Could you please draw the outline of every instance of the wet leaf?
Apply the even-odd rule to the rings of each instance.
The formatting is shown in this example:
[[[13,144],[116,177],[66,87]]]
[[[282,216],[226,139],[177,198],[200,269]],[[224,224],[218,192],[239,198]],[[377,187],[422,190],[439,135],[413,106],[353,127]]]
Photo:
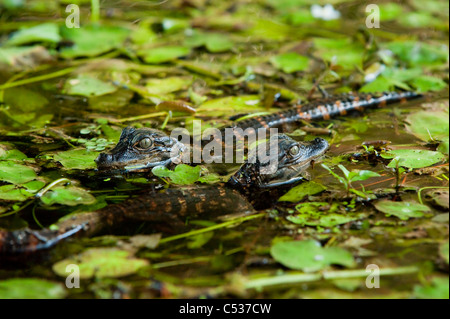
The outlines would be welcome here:
[[[152,48],[152,49],[141,52],[141,56],[146,63],[155,64],[172,61],[180,57],[186,56],[190,53],[190,49],[188,47],[180,46],[163,46],[165,47]]]
[[[349,222],[355,220],[359,218],[356,214],[348,214],[338,213],[338,204],[336,203],[331,204],[323,202],[307,202],[296,205],[297,214],[289,216],[285,218],[295,224],[303,226],[309,226],[332,227]]]
[[[417,137],[424,141],[429,141],[430,139],[439,140],[448,139],[449,131],[449,121],[448,112],[440,111],[420,111],[415,113],[410,114],[406,119],[406,120],[409,125],[406,125],[408,131]]]
[[[6,44],[11,46],[27,44],[35,42],[56,43],[60,41],[61,37],[59,33],[59,28],[57,24],[53,23],[44,23],[36,26],[22,29],[14,33],[11,37],[6,43]]]
[[[424,205],[414,202],[402,201],[404,202],[396,202],[387,200],[383,200],[375,203],[374,205],[376,209],[384,213],[388,216],[393,215],[397,217],[402,220],[407,220],[410,218],[418,218],[423,217],[426,213],[430,212],[430,208],[428,206]]]
[[[0,180],[14,184],[21,184],[32,180],[37,177],[36,173],[33,169],[29,167],[24,165],[18,164],[12,161],[0,161]]]
[[[312,240],[306,240],[302,241],[298,241],[278,242],[271,247],[271,254],[274,259],[289,268],[299,270],[306,272],[311,272],[318,271],[334,264],[350,267],[354,267],[356,264],[351,253],[339,247],[321,247],[319,242]]]
[[[326,190],[326,187],[318,183],[314,182],[307,182],[296,186],[288,191],[288,192],[278,199],[280,200],[278,201],[298,202],[300,201],[305,197],[310,195],[314,195],[323,191]]]
[[[1,186],[0,187],[0,199],[6,200],[17,201],[24,201],[28,198],[34,194],[30,192],[25,189],[19,187],[19,188],[14,185],[3,185]]]
[[[112,248],[92,248],[76,256],[65,259],[53,265],[53,271],[58,275],[62,277],[67,277],[66,267],[71,264],[75,264],[79,266],[80,279],[88,279],[94,277],[98,278],[113,277],[121,277],[133,274],[139,269],[149,264],[147,260],[135,258],[131,256],[131,252]]]
[[[448,59],[448,49],[441,46],[437,46],[415,41],[394,41],[387,44],[387,48],[394,52],[401,60],[407,63],[411,66],[418,66],[437,65],[445,63]]]
[[[99,96],[115,92],[118,88],[114,85],[90,76],[86,75],[81,75],[76,78],[67,80],[64,87],[64,93],[72,95],[78,95],[90,97],[91,96]]]
[[[81,28],[62,28],[61,33],[64,39],[74,42],[73,46],[61,49],[61,56],[64,58],[73,58],[83,56],[92,57],[109,51],[116,48],[119,48],[129,33],[129,30],[121,27],[111,26],[84,26]]]
[[[173,92],[181,90],[186,90],[192,83],[192,77],[168,77],[163,79],[151,79],[147,80],[146,85],[146,89],[149,94],[162,95]]]
[[[307,69],[309,65],[309,58],[298,54],[294,52],[289,52],[291,53],[286,53],[275,56],[270,59],[271,63],[276,67],[287,73],[290,73],[298,71],[303,71]]]
[[[352,69],[356,66],[362,68],[362,58],[364,54],[364,50],[362,46],[358,43],[354,43],[349,39],[337,39],[315,38],[314,43],[318,51],[318,55],[324,60],[332,62],[345,68],[346,69]]]
[[[185,38],[185,45],[193,47],[198,47],[205,46],[208,51],[213,53],[220,52],[224,52],[232,49],[235,44],[229,38],[226,34],[213,33],[195,32],[192,36]]]
[[[175,167],[174,171],[169,170],[169,169],[163,166],[157,166],[152,169],[152,173],[156,176],[161,177],[169,177],[174,184],[185,185],[189,185],[195,183],[200,177],[200,170],[201,170],[200,166],[191,167],[191,166],[184,164],[180,164]]]
[[[254,111],[262,110],[257,108],[260,104],[259,96],[255,95],[244,95],[240,96],[231,96],[222,98],[214,99],[209,100],[205,102],[199,107],[197,109],[197,113],[205,113],[212,114],[216,116],[220,116],[250,111]]]
[[[427,167],[442,161],[446,158],[442,153],[433,151],[423,150],[399,149],[397,150],[391,150],[387,153],[381,153],[381,157],[388,159],[394,159],[387,166],[394,169],[397,165],[397,161],[399,166],[415,169],[413,168],[420,168]]]
[[[14,278],[0,281],[0,299],[57,299],[64,298],[67,293],[62,284],[42,279],[34,278]]]
[[[447,87],[447,83],[445,82],[441,79],[431,76],[429,76],[423,75],[412,80],[411,83],[416,89],[417,91],[422,92],[435,91],[439,91]]]
[[[87,205],[95,203],[96,199],[86,190],[82,188],[73,186],[57,186],[53,188],[47,192],[40,198],[42,202],[46,205],[50,206],[54,204],[58,204],[70,206],[74,206],[83,204]]]
[[[23,112],[32,112],[42,108],[50,102],[43,96],[37,92],[21,87],[14,87],[6,90],[4,94],[4,102],[12,107],[15,111],[19,110]]]
[[[0,160],[6,160],[21,161],[28,158],[25,154],[16,149],[3,149],[2,145],[0,143]]]
[[[426,285],[422,286],[414,286],[414,294],[417,298],[424,299],[449,299],[449,277],[444,278],[438,277],[432,278],[431,284]]]
[[[76,149],[62,152],[60,152],[54,155],[54,160],[59,162],[67,169],[92,169],[96,167],[94,160],[99,156],[99,152],[95,152],[89,151],[82,149]]]

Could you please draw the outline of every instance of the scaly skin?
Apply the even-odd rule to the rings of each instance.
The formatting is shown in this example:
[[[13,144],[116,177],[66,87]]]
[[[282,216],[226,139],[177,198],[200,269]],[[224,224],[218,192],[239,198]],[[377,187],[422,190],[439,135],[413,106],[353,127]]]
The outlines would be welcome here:
[[[224,215],[239,212],[252,212],[253,208],[246,198],[246,195],[253,194],[259,189],[298,182],[302,178],[297,176],[308,168],[311,162],[323,155],[328,148],[328,144],[325,140],[318,138],[310,142],[297,142],[283,134],[279,134],[266,143],[275,142],[278,147],[276,167],[271,174],[263,170],[272,162],[269,157],[262,160],[256,155],[254,163],[245,163],[241,168],[230,180],[226,186],[206,187],[193,187],[186,189],[168,189],[161,192],[153,192],[129,199],[119,204],[110,205],[97,211],[77,214],[63,218],[55,225],[58,230],[38,230],[24,229],[10,232],[0,231],[0,255],[26,255],[50,248],[67,238],[86,236],[92,236],[107,228],[112,228],[120,225],[126,220],[135,220],[156,222],[179,223],[187,216],[191,217],[207,212],[219,212]]]
[[[356,111],[360,112],[366,109],[381,107],[392,103],[403,102],[407,100],[421,97],[421,95],[413,92],[389,92],[381,94],[347,94],[337,97],[319,100],[267,115],[250,118],[236,122],[231,126],[222,128],[218,143],[225,147],[224,134],[226,129],[234,129],[235,142],[244,141],[245,136],[239,129],[243,131],[250,129],[247,135],[255,134],[256,130],[262,128],[266,129],[279,128],[283,130],[284,126],[300,121],[312,121],[327,120],[331,118],[348,114]],[[157,130],[145,128],[135,129],[130,127],[125,129],[117,146],[108,152],[100,154],[96,161],[100,170],[122,169],[127,172],[148,170],[157,165],[172,166],[174,158],[179,160],[179,156],[186,148],[183,144]],[[152,144],[147,148],[141,148],[139,142],[145,138],[149,138]],[[198,146],[203,147],[213,139],[201,141],[201,145],[193,144],[194,148]],[[173,151],[171,156],[170,151]]]

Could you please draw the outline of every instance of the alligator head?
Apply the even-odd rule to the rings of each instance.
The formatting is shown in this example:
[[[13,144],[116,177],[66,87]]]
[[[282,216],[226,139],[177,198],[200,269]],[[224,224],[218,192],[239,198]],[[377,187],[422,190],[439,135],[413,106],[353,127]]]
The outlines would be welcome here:
[[[317,138],[311,141],[305,142],[298,142],[283,134],[280,134],[272,137],[268,143],[270,144],[265,151],[267,156],[263,158],[256,152],[247,162],[243,164],[237,173],[230,178],[229,183],[240,188],[264,188],[288,185],[304,179],[301,175],[310,167],[312,163],[323,155],[328,150],[329,146],[328,142],[321,138]],[[270,154],[269,147],[275,147],[277,152]]]
[[[108,152],[99,154],[95,161],[99,170],[120,170],[124,172],[137,172],[147,170],[153,167],[162,165],[167,166],[177,161],[185,148],[184,144],[180,143],[175,139],[168,136],[164,133],[156,129],[144,128],[137,129],[130,127],[126,127],[122,132],[118,144]]]

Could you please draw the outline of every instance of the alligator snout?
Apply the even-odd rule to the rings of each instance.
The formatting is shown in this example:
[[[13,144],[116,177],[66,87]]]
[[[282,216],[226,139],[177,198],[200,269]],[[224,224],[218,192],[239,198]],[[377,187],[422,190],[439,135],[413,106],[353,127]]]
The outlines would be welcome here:
[[[98,168],[100,168],[107,167],[113,163],[113,155],[111,154],[104,153],[100,153],[98,157],[95,160],[96,163]]]

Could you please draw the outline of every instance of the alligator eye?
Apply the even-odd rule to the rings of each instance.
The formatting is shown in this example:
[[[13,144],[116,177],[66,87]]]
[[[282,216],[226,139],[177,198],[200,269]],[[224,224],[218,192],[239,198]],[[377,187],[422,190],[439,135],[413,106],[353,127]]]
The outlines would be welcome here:
[[[139,147],[143,149],[147,149],[152,146],[152,141],[151,139],[147,137],[148,138],[143,138],[139,143]]]
[[[289,151],[290,155],[294,156],[298,155],[299,151],[299,147],[296,145],[295,145],[291,147]]]

